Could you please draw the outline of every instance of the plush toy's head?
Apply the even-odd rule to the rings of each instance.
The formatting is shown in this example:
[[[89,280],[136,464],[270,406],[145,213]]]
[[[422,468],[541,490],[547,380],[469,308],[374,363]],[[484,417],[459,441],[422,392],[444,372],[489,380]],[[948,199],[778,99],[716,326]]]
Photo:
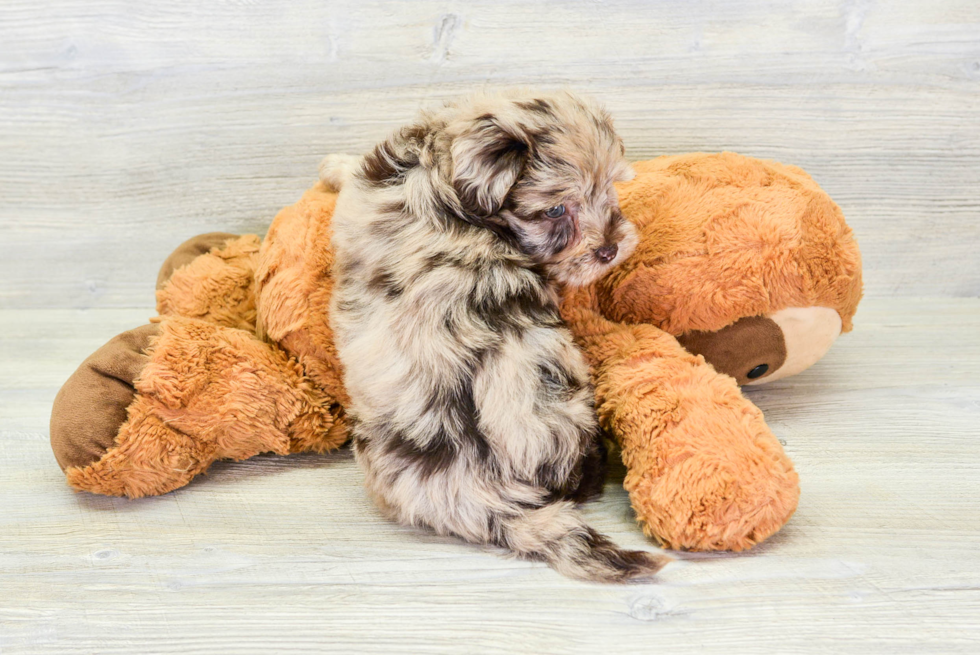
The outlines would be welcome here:
[[[704,356],[718,371],[731,375],[741,384],[756,384],[800,373],[823,356],[841,332],[849,331],[862,291],[860,253],[840,209],[806,173],[798,168],[729,153],[670,156],[635,164],[637,178],[618,186],[622,209],[640,231],[640,244],[632,257],[598,284],[600,309],[607,318],[621,322],[653,324],[674,336],[690,351]]]

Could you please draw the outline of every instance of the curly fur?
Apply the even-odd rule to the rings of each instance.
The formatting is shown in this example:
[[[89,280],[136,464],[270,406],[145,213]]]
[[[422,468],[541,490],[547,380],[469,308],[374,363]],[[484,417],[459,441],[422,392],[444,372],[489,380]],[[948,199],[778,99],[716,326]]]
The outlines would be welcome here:
[[[584,523],[573,503],[601,489],[602,440],[595,416],[588,367],[561,321],[558,308],[559,288],[590,283],[628,256],[636,244],[635,231],[619,211],[614,183],[632,175],[606,111],[569,93],[515,93],[473,96],[421,116],[355,163],[335,156],[321,166],[321,176],[332,186],[342,186],[334,214],[335,284],[330,316],[347,388],[354,449],[371,495],[392,519],[476,542],[500,545],[526,558],[544,560],[567,576],[600,581],[624,581],[652,576],[667,559],[644,551],[623,551]],[[556,205],[565,208],[559,217],[545,214]]]

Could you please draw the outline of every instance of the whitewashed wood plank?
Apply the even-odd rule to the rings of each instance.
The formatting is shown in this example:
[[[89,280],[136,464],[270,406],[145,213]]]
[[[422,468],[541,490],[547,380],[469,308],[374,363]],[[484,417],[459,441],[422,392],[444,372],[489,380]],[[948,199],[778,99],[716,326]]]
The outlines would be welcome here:
[[[790,453],[802,477],[803,494],[799,510],[783,531],[761,547],[741,555],[680,554],[655,585],[609,587],[569,582],[541,565],[508,560],[497,553],[391,525],[377,516],[360,486],[360,474],[346,450],[327,456],[259,457],[247,462],[218,464],[211,474],[168,496],[132,501],[75,494],[66,488],[47,445],[47,411],[58,385],[89,352],[115,333],[144,321],[150,310],[28,310],[0,313],[0,653],[424,652],[647,653],[653,650],[711,653],[972,653],[980,647],[980,447],[980,299],[871,298],[864,302],[853,333],[843,336],[824,360],[799,376],[749,391]],[[647,543],[634,525],[617,468],[601,501],[586,507],[590,522],[628,546]]]
[[[648,3],[637,0],[555,3],[495,2],[291,2],[287,11],[275,3],[196,3],[185,0],[133,5],[106,0],[8,1],[0,9],[0,187],[0,305],[7,307],[124,307],[145,305],[157,266],[173,246],[194,233],[213,230],[262,231],[278,208],[295,200],[312,181],[316,160],[326,151],[362,151],[423,104],[490,84],[568,85],[599,95],[615,113],[634,159],[685,151],[730,149],[798,164],[809,170],[842,205],[863,246],[869,295],[980,296],[980,24],[980,11],[972,0],[778,3]]]

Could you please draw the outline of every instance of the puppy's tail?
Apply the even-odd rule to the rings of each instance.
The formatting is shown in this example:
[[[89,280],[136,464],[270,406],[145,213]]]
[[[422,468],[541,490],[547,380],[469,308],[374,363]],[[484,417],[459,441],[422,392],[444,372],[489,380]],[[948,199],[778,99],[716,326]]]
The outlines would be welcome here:
[[[620,583],[645,580],[653,576],[672,558],[644,551],[621,549],[604,536],[587,526],[571,502],[562,501],[505,518],[500,521],[503,545],[526,559],[543,560],[560,573],[572,578],[597,582]]]
[[[343,154],[332,154],[326,156],[321,162],[318,168],[319,178],[331,191],[339,192],[361,164],[361,157]]]

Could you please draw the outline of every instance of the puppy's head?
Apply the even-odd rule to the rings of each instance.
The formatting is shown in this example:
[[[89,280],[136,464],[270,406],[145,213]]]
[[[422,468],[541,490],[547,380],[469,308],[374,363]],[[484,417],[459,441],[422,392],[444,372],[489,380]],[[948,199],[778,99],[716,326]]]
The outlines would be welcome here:
[[[544,266],[551,278],[567,286],[581,286],[592,282],[630,255],[636,244],[636,230],[620,213],[614,182],[628,180],[634,175],[625,158],[622,142],[614,130],[608,113],[595,103],[566,92],[542,94],[517,93],[471,98],[446,128],[451,136],[452,184],[467,220],[492,230]]]

